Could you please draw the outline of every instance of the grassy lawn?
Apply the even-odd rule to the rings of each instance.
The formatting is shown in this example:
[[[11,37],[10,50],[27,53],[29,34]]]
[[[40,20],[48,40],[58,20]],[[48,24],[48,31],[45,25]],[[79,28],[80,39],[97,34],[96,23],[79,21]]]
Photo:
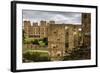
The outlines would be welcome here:
[[[23,62],[27,62],[25,63],[30,62],[41,62],[50,61],[49,54],[48,56],[48,51],[36,50],[27,50],[27,51],[23,53]]]

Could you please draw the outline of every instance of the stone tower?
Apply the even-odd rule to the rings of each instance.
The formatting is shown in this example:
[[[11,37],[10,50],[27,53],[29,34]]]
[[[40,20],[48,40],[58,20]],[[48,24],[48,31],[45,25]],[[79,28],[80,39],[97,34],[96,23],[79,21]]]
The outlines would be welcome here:
[[[65,43],[66,49],[66,53],[70,54],[72,51],[78,49],[80,45],[81,40],[80,37],[82,36],[78,35],[81,33],[79,29],[81,28],[81,25],[75,25],[69,24],[68,26],[68,23],[65,27],[66,32],[65,37]]]
[[[52,61],[58,60],[62,60],[63,55],[64,57],[65,51],[65,26],[58,24],[50,24],[49,28],[47,29],[49,29],[48,36],[48,44],[49,54],[51,58]]]
[[[32,35],[31,33],[32,37],[33,37],[37,39],[38,38],[40,38],[40,26],[39,28],[38,23],[33,23],[32,30],[31,28],[32,32],[31,30]]]
[[[27,37],[29,37],[29,36],[31,25],[30,21],[24,21],[24,33],[25,31],[24,35]]]
[[[47,38],[48,34],[48,30],[47,23],[46,21],[40,21],[40,38]]]
[[[87,48],[89,48],[91,45],[91,14],[89,13],[82,13],[82,26],[83,38],[83,46]]]

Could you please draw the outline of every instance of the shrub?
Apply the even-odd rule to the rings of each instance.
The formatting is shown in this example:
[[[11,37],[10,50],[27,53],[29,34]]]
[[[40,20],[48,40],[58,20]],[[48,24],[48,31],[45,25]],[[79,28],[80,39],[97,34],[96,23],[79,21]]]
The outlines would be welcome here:
[[[39,41],[39,45],[41,46],[45,46],[45,43],[43,41]]]
[[[32,57],[30,52],[27,52],[23,54],[23,58],[28,60],[32,60]]]
[[[48,45],[48,38],[44,38],[43,41],[45,44],[46,45]]]
[[[38,40],[36,39],[33,40],[35,41],[31,41],[33,45],[34,44],[39,45]]]
[[[31,42],[35,40],[31,38],[26,38],[25,40],[24,38],[24,43],[27,44],[33,43]]]

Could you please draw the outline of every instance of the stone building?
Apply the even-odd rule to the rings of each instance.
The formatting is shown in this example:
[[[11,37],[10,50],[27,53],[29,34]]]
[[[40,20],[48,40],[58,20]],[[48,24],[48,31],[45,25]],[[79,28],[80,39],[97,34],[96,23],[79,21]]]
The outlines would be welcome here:
[[[34,23],[31,25],[30,21],[24,21],[24,26],[25,36],[26,34],[28,38],[32,38],[37,39],[47,38],[48,34],[47,31],[48,33],[48,28],[46,22],[47,21],[42,21],[41,20],[40,25],[38,23]]]

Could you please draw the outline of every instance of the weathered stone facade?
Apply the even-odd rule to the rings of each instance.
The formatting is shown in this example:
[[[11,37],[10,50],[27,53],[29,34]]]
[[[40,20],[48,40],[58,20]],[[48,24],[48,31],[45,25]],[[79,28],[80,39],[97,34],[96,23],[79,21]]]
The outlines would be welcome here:
[[[41,21],[39,26],[38,23],[33,23],[33,25],[31,25],[30,21],[24,21],[24,27],[25,35],[27,35],[27,37],[37,39],[44,38],[48,36],[48,30],[47,26],[46,21]]]
[[[61,60],[65,53],[65,26],[58,24],[51,24],[49,28],[47,29],[49,29],[48,36],[48,44],[49,54],[51,58],[51,60]]]
[[[81,29],[81,25],[76,25],[70,24],[68,25],[69,24],[65,25],[66,34],[65,35],[65,41],[66,45],[65,43],[66,49],[66,51],[69,53],[71,53],[71,51],[79,48],[80,46],[80,44],[82,39],[81,36],[82,38],[81,32],[82,34]]]
[[[24,21],[24,34],[27,38],[29,36],[31,25],[30,21]]]
[[[40,38],[47,38],[48,36],[48,29],[46,21],[41,21],[40,24]]]
[[[91,44],[91,14],[89,13],[82,13],[82,27],[83,39],[83,46],[87,48],[90,48]]]

